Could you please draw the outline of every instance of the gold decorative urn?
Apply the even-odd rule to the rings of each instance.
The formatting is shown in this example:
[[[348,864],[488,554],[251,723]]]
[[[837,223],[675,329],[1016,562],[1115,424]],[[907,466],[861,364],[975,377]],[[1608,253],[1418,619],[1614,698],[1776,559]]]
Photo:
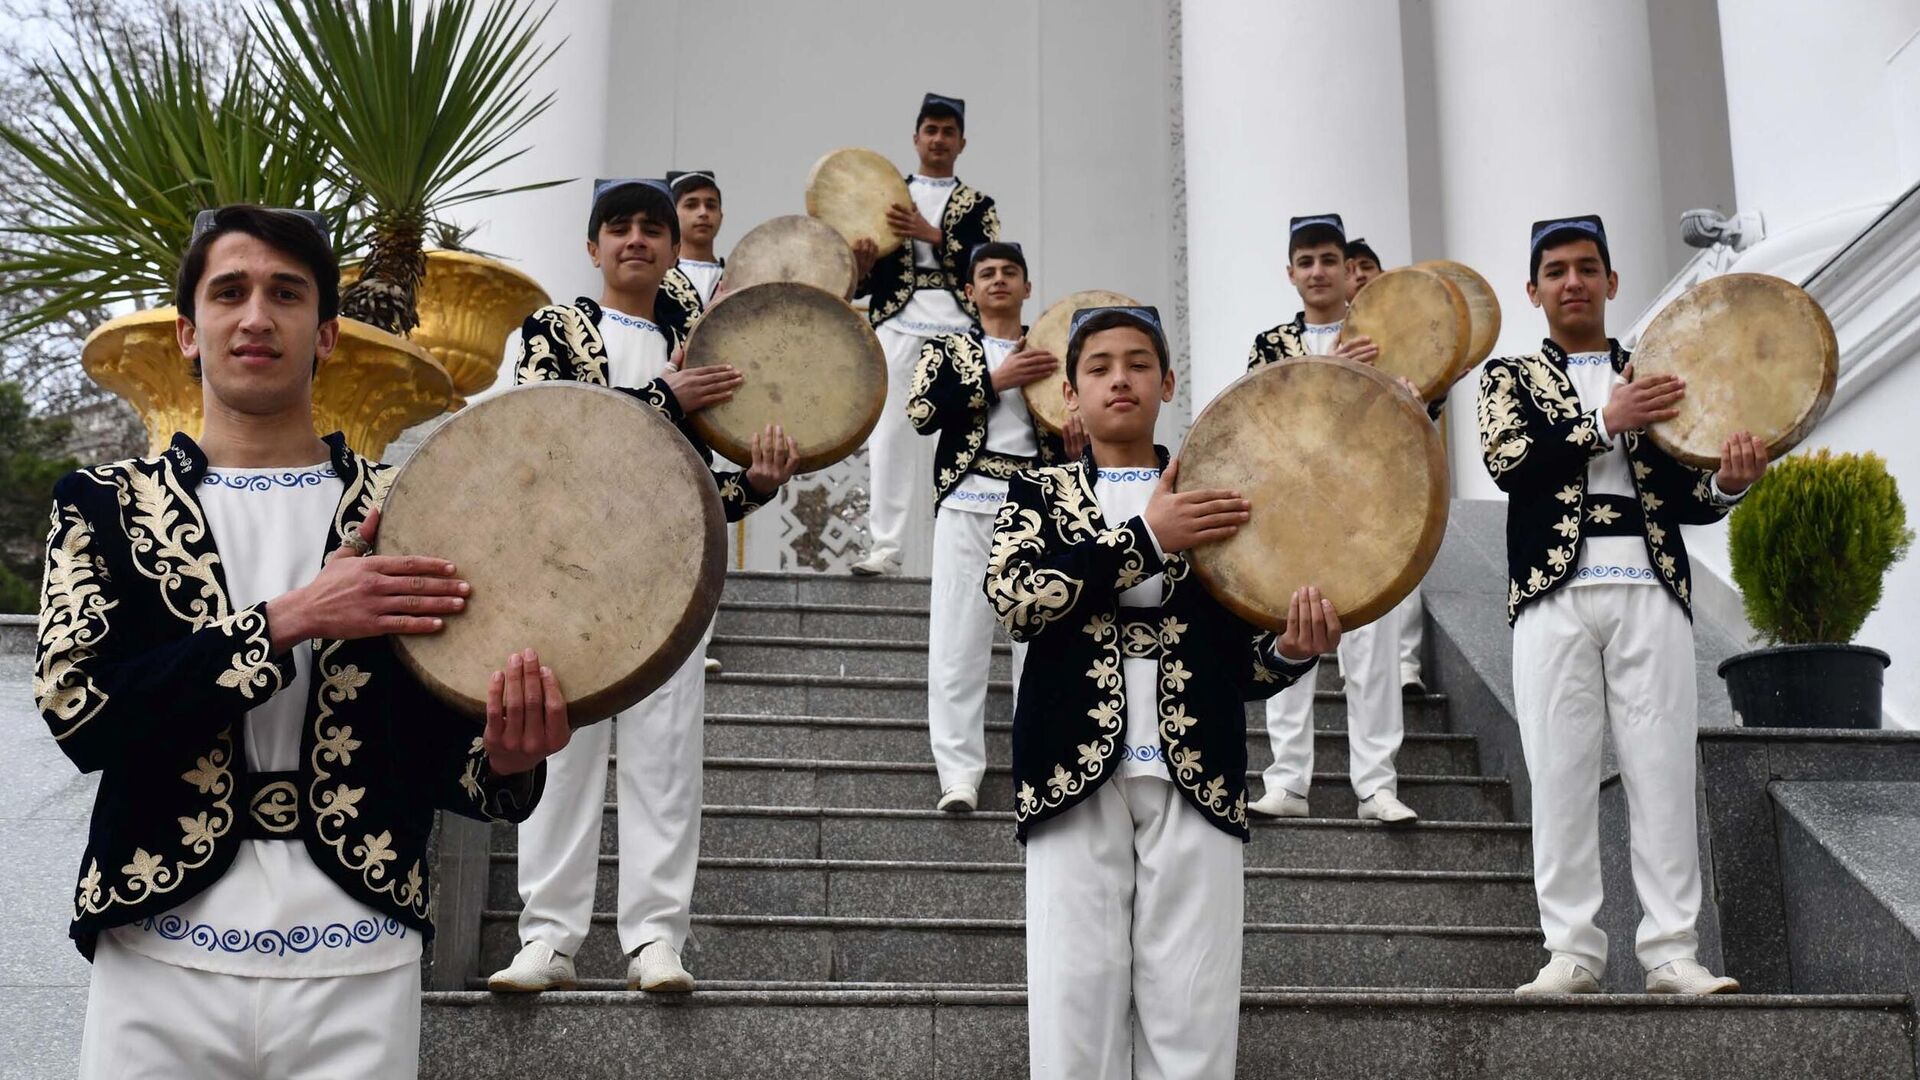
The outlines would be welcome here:
[[[427,270],[416,299],[420,323],[407,339],[425,348],[446,370],[454,385],[454,410],[464,406],[466,398],[491,386],[498,374],[508,339],[531,313],[550,302],[549,294],[530,276],[498,260],[463,251],[431,250],[426,252]],[[359,265],[343,267],[342,289],[359,279]]]
[[[452,382],[446,371],[422,346],[354,320],[342,319],[338,343],[316,374],[314,390],[315,427],[320,434],[340,429],[356,452],[376,459],[402,430],[447,411],[454,399]],[[176,309],[166,306],[119,317],[96,328],[83,345],[82,366],[95,381],[128,401],[145,421],[151,452],[159,453],[177,430],[199,438],[203,421],[201,387],[176,343]]]

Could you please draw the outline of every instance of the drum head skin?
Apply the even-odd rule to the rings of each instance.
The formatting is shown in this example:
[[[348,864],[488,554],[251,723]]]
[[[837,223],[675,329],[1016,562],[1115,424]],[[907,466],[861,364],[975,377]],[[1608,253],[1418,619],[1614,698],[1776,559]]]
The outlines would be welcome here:
[[[1448,260],[1433,260],[1414,264],[1418,268],[1441,274],[1458,288],[1469,309],[1470,339],[1468,352],[1461,368],[1454,373],[1455,382],[1490,356],[1498,340],[1501,327],[1501,308],[1493,288],[1483,276],[1465,264]]]
[[[856,262],[850,246],[835,228],[816,218],[805,215],[786,215],[765,221],[744,235],[730,252],[721,285],[727,292],[771,281],[789,281],[807,283],[850,300],[855,285]]]
[[[392,637],[401,660],[433,694],[464,712],[484,718],[488,683],[514,650],[533,648],[559,681],[575,727],[603,720],[635,704],[666,682],[698,647],[718,605],[726,559],[723,510],[710,472],[678,430],[651,408],[617,391],[571,383],[523,386],[468,406],[433,432],[398,471],[384,505],[377,543],[381,555],[419,554],[446,558],[474,588],[465,611],[449,617],[440,633]]]
[[[892,205],[914,206],[902,173],[889,159],[874,151],[861,148],[843,148],[829,152],[816,163],[808,179],[805,197],[806,212],[836,228],[850,246],[863,238],[873,240],[881,257],[898,250],[904,240],[888,225],[887,210]]]
[[[1064,392],[1066,355],[1072,314],[1082,308],[1109,306],[1138,306],[1138,301],[1119,293],[1100,290],[1074,292],[1051,305],[1029,329],[1027,339],[1028,348],[1050,352],[1058,358],[1061,366],[1054,374],[1021,387],[1021,392],[1030,413],[1046,429],[1056,433],[1063,432],[1068,416]]]
[[[730,292],[714,304],[696,325],[686,346],[685,365],[689,368],[727,363],[739,369],[746,379],[730,401],[693,413],[688,421],[717,453],[744,467],[751,464],[751,437],[776,422],[796,441],[801,456],[796,472],[812,472],[838,461],[860,448],[875,426],[886,400],[887,374],[883,349],[865,317],[835,295],[810,285],[790,282],[769,282]]]
[[[1426,401],[1436,400],[1447,391],[1469,354],[1472,330],[1469,307],[1459,288],[1439,272],[1416,267],[1402,267],[1383,274],[1367,283],[1355,296],[1340,333],[1343,341],[1365,335],[1381,350],[1373,366],[1389,375],[1408,377]]]
[[[1251,503],[1250,520],[1230,539],[1193,548],[1188,554],[1197,574],[1216,600],[1248,622],[1273,630],[1283,629],[1293,591],[1316,584],[1333,603],[1345,631],[1365,625],[1390,611],[1421,581],[1438,551],[1447,522],[1449,491],[1442,440],[1422,407],[1391,378],[1369,365],[1327,356],[1285,360],[1244,376],[1221,393],[1196,419],[1179,454],[1178,490],[1221,488],[1237,490]]]
[[[1647,327],[1631,357],[1636,379],[1672,373],[1687,381],[1676,418],[1651,425],[1648,433],[1656,444],[1679,461],[1698,468],[1717,469],[1726,437],[1747,430],[1765,443],[1771,460],[1784,455],[1806,437],[1828,408],[1835,387],[1838,357],[1837,339],[1825,312],[1805,291],[1783,279],[1764,274],[1736,273],[1707,279],[1664,307]]]

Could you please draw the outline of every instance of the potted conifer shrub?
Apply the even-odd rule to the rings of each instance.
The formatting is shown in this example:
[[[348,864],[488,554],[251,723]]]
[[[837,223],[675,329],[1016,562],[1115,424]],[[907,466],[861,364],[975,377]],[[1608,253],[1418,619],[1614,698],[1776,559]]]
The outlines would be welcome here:
[[[1768,646],[1732,657],[1718,666],[1737,718],[1748,727],[1879,728],[1883,674],[1890,661],[1887,653],[1850,642],[1881,599],[1885,572],[1905,555],[1913,539],[1896,484],[1878,454],[1836,454],[1824,449],[1775,463],[1731,515],[1729,541],[1732,576],[1742,592],[1747,618]]]

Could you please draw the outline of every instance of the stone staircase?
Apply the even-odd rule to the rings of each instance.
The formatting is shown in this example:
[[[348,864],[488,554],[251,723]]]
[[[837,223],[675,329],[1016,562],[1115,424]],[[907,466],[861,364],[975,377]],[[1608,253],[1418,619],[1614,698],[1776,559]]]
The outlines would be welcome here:
[[[1025,1077],[1022,862],[1013,831],[1007,764],[1011,708],[1007,647],[996,648],[989,699],[989,776],[977,814],[939,814],[925,725],[925,581],[736,573],[730,578],[712,649],[726,669],[709,680],[702,854],[687,961],[702,989],[678,998],[628,993],[612,923],[615,831],[608,802],[593,933],[577,960],[582,990],[530,998],[489,996],[477,973],[466,991],[429,993],[423,1022],[423,1077],[556,1074],[572,1077]],[[1904,996],[1751,996],[1688,1002],[1626,994],[1523,1003],[1509,993],[1543,961],[1532,889],[1527,826],[1514,823],[1508,780],[1481,774],[1475,737],[1449,733],[1445,694],[1409,698],[1400,792],[1424,817],[1417,829],[1391,830],[1357,822],[1345,774],[1344,702],[1329,663],[1320,673],[1313,819],[1257,822],[1246,862],[1247,917],[1240,1075],[1297,1077],[1914,1077],[1911,1007]],[[496,827],[489,851],[476,973],[504,965],[516,948],[515,831]],[[1255,773],[1271,760],[1258,705],[1248,709],[1249,762]]]

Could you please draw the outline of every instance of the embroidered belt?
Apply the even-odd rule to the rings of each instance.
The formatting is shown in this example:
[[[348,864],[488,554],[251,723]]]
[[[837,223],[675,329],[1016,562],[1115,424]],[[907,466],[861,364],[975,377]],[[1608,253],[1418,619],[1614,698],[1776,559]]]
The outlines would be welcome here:
[[[1606,536],[1627,536],[1637,537],[1645,535],[1645,519],[1641,506],[1635,498],[1628,496],[1589,493],[1586,497],[1582,515],[1582,536],[1587,538]]]
[[[967,470],[992,479],[1007,480],[1022,471],[1032,467],[1035,463],[1036,458],[1011,455],[988,451],[983,451],[976,455]]]
[[[952,285],[949,274],[943,269],[929,269],[915,268],[911,280],[914,291],[928,290],[952,291]]]
[[[1162,651],[1160,633],[1164,611],[1160,606],[1140,607],[1123,606],[1118,609],[1121,653],[1124,659],[1156,659]]]
[[[242,820],[240,832],[243,838],[258,840],[293,839],[299,822],[298,782],[301,775],[296,771],[277,772],[245,772],[240,774],[240,785],[247,807],[247,816]]]

